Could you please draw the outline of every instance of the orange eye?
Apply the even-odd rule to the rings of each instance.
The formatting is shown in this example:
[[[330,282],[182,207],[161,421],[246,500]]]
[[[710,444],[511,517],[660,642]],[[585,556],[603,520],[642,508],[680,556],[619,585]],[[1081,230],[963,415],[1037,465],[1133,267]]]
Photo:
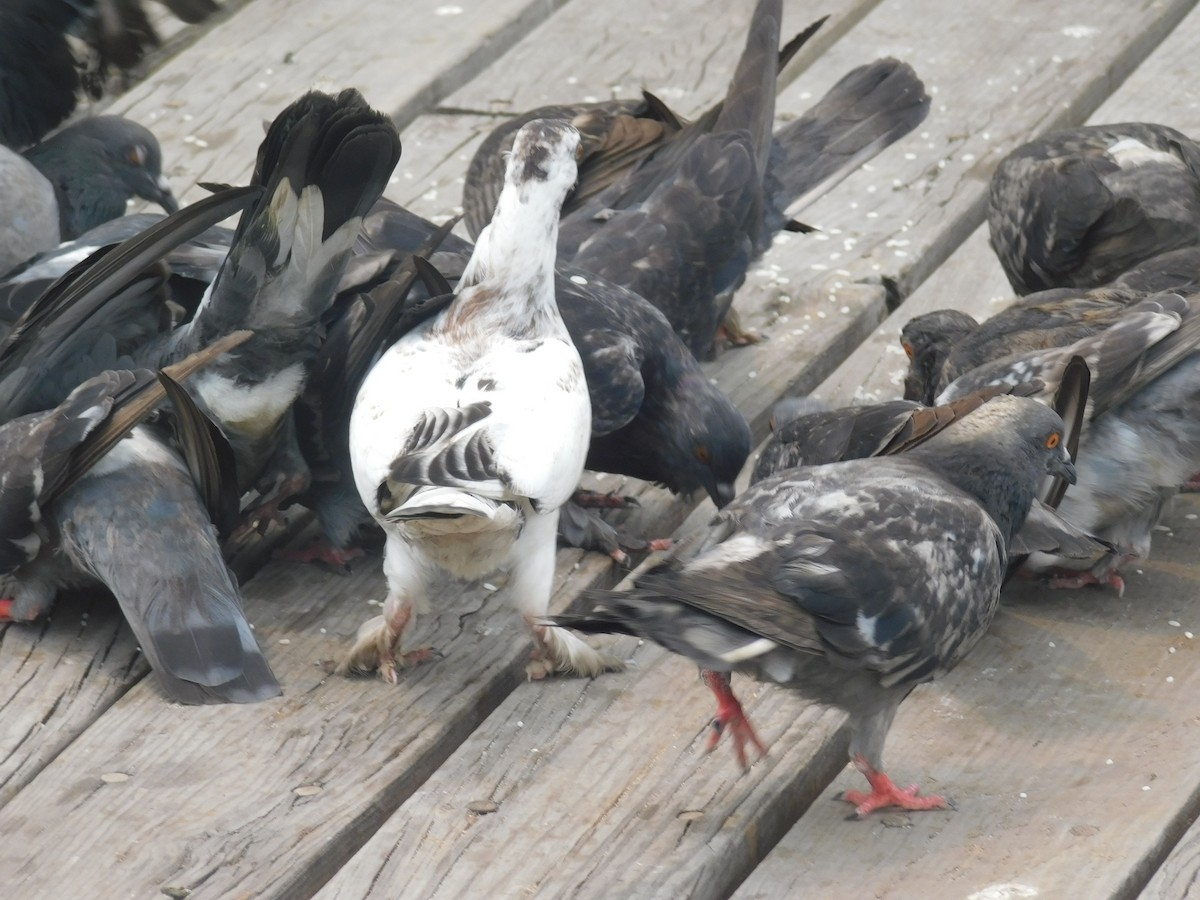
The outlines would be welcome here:
[[[914,352],[912,344],[906,341],[901,343],[905,354],[910,359],[914,356]]]
[[[695,455],[698,460],[703,463],[708,463],[710,460],[710,452],[706,446],[698,446],[695,450]]]
[[[127,159],[132,165],[140,167],[145,165],[148,154],[147,150],[143,145],[135,144],[128,149]]]
[[[1054,432],[1046,439],[1045,446],[1049,449],[1053,449],[1057,447],[1061,440],[1061,436],[1058,432]]]

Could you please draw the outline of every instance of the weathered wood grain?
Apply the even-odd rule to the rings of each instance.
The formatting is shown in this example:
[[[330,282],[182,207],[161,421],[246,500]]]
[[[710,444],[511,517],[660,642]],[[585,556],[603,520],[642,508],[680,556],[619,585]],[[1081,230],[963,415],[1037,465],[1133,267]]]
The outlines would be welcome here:
[[[0,805],[6,802],[114,701],[147,673],[148,667],[112,599],[75,595],[62,598],[46,621],[30,624],[0,624],[0,779]]]
[[[434,612],[419,623],[413,645],[432,644],[443,656],[408,673],[395,688],[374,679],[329,678],[321,664],[342,654],[358,625],[378,610],[368,602],[383,595],[377,560],[369,560],[348,577],[316,577],[311,567],[279,562],[266,567],[245,589],[246,612],[286,693],[281,699],[247,706],[187,707],[165,703],[150,678],[134,686],[0,811],[0,829],[14,838],[0,847],[7,897],[48,897],[87,887],[97,871],[103,871],[108,896],[154,896],[164,887],[187,887],[192,897],[309,896],[521,680],[530,642],[503,589],[445,587]],[[574,593],[580,579],[607,578],[608,560],[593,556],[563,553],[556,578],[558,608]]]
[[[1010,603],[975,652],[949,677],[914,694],[901,709],[888,745],[889,760],[931,788],[956,794],[961,808],[954,814],[882,816],[849,832],[818,801],[734,895],[738,898],[820,894],[833,888],[852,895],[900,898],[1063,896],[1134,897],[1200,810],[1195,744],[1195,589],[1194,553],[1200,504],[1185,496],[1166,521],[1170,531],[1156,535],[1153,556],[1131,579],[1123,601],[1099,590],[1071,596],[1019,587],[1009,589]],[[950,305],[985,317],[1008,296],[1007,284],[987,245],[986,228],[980,228],[817,392],[835,402],[897,395],[905,361],[896,341],[900,325],[915,313]],[[1200,128],[1200,109],[1191,97],[1162,89],[1186,72],[1187,59],[1200,35],[1200,15],[1193,13],[1092,117],[1096,123],[1139,119],[1164,122],[1195,134]],[[1147,889],[1146,897],[1183,897],[1196,876],[1195,840],[1184,838]],[[856,780],[847,772],[826,791],[826,799]]]

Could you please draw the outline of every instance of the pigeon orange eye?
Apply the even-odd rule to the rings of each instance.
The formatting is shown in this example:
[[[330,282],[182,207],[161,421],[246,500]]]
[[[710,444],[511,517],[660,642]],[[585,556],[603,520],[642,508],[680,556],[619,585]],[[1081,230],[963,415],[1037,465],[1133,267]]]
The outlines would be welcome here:
[[[130,163],[135,166],[144,166],[148,155],[146,148],[142,145],[132,145],[128,151],[127,158]]]
[[[907,342],[902,342],[902,346],[906,356],[910,359],[913,357],[914,353],[911,343]]]
[[[695,451],[695,455],[698,460],[703,463],[708,463],[710,460],[710,453],[706,446],[698,446]]]
[[[1045,446],[1049,449],[1055,449],[1059,444],[1061,440],[1061,435],[1056,432],[1050,435],[1045,442]]]

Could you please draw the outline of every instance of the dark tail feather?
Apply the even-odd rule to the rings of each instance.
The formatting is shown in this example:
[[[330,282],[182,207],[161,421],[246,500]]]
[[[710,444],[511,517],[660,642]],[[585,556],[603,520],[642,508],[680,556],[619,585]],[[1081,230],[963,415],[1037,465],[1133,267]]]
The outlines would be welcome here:
[[[779,62],[780,22],[782,14],[782,0],[759,0],[752,19],[745,46],[715,125],[714,132],[744,130],[750,134],[760,174],[765,171],[771,148],[776,90],[776,78]]]
[[[774,182],[776,207],[781,210],[810,203],[884,148],[915,128],[926,116],[931,102],[923,84],[909,65],[891,58],[885,58],[853,70],[840,80],[812,109],[777,132],[775,137],[783,152],[769,173]]]

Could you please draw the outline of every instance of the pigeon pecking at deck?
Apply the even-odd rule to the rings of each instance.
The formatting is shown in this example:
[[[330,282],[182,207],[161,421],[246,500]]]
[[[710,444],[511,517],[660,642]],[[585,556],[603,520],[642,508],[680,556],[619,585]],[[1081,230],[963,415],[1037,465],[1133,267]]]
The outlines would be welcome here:
[[[851,721],[850,759],[870,783],[870,792],[846,792],[859,817],[891,804],[914,810],[946,807],[947,799],[897,787],[883,771],[882,748],[898,705],[914,686],[948,672],[980,639],[995,615],[1011,542],[1024,521],[1043,477],[1049,472],[1073,481],[1074,471],[1062,442],[1063,423],[1054,411],[1034,400],[1004,395],[904,455],[785,470],[754,485],[723,510],[700,535],[696,554],[687,560],[671,560],[638,579],[629,592],[592,591],[587,613],[553,617],[547,621],[589,633],[627,633],[654,640],[714,674],[707,679],[718,699],[717,727],[729,729],[739,759],[744,759],[746,742],[761,746],[730,689],[726,673],[739,672],[794,688],[806,697],[846,709]]]

